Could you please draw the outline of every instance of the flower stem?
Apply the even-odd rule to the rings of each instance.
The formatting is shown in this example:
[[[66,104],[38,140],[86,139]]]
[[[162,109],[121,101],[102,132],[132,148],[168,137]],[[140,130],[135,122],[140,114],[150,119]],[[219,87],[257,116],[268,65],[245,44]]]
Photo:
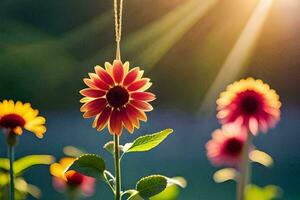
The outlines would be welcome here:
[[[8,145],[8,151],[9,157],[10,169],[9,167],[10,175],[10,200],[15,200],[15,193],[14,188],[15,190],[14,177],[14,166],[13,168],[14,160],[14,146],[10,145]]]
[[[80,192],[76,189],[72,188],[68,190],[66,194],[66,199],[69,200],[77,200],[78,198],[78,192]]]
[[[252,140],[252,135],[253,134],[249,133],[247,139],[243,148],[241,164],[240,165],[240,174],[237,186],[237,200],[245,200],[246,188],[249,182],[250,176],[250,166],[249,151],[251,146]]]
[[[114,155],[115,163],[115,200],[121,200],[121,176],[120,159],[119,141],[119,137],[120,136],[116,135],[114,137],[114,147],[115,157]]]

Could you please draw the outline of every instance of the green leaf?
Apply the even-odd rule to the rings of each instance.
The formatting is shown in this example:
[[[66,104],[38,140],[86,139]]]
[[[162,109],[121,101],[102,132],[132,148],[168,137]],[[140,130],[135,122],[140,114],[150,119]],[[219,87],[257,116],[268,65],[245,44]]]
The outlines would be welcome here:
[[[0,176],[0,185],[1,187],[0,188],[8,184],[9,182],[9,174],[7,173],[2,173],[1,171]]]
[[[154,196],[149,199],[151,200],[176,200],[178,198],[179,194],[179,189],[177,185],[171,185],[169,186],[162,192],[157,195]]]
[[[106,143],[103,147],[103,148],[113,155],[114,155],[115,150],[114,149],[114,145],[115,147],[114,142],[115,141],[110,141]],[[119,145],[119,150],[122,151],[123,151],[123,146],[121,145]]]
[[[259,187],[255,185],[248,185],[246,193],[246,200],[258,200],[256,199],[263,200],[272,200],[280,197],[280,188],[276,186],[270,185],[263,188]]]
[[[22,158],[21,158],[14,162],[14,172],[16,176],[21,174],[22,173],[26,170],[36,165],[49,165],[55,161],[54,157],[49,155],[29,155],[31,156],[26,156]]]
[[[126,199],[129,200],[145,200],[138,194],[140,193],[136,190],[128,190],[122,194],[124,195],[125,194],[129,194],[130,196]]]
[[[168,183],[167,182],[167,178],[163,176],[159,175],[153,175],[151,176],[145,177],[143,178],[139,181],[138,182],[136,186],[136,189],[141,197],[144,198],[149,198],[160,193],[166,189]]]
[[[26,156],[19,159],[14,162],[14,172],[16,176],[20,175],[21,174],[26,170],[36,165],[48,165],[54,162],[54,157],[49,155],[28,155],[30,156]],[[9,161],[8,159],[0,158],[0,168],[5,170],[8,171],[9,169]]]
[[[9,160],[5,158],[0,158],[0,169],[2,169],[6,171],[9,171]]]
[[[84,175],[92,177],[98,179],[102,179],[104,178],[105,162],[100,156],[93,154],[85,154],[76,159],[72,165],[71,165],[67,171],[69,170],[73,170]]]
[[[125,153],[130,152],[139,152],[148,151],[156,147],[157,146],[170,135],[173,131],[172,129],[166,129],[164,130],[154,134],[142,136],[137,138],[133,143],[129,143],[124,146],[123,150]]]

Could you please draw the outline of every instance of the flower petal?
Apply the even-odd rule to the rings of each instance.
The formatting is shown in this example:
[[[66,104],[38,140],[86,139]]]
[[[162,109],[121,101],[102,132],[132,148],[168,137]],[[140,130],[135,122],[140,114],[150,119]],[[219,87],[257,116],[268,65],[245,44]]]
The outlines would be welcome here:
[[[121,116],[122,120],[123,123],[126,129],[131,133],[133,133],[134,129],[134,126],[127,114],[126,109],[127,108],[122,108],[120,111]]]
[[[136,68],[131,69],[126,76],[123,82],[123,85],[126,86],[130,84],[136,80],[138,76],[139,72],[140,69],[136,67]]]
[[[142,78],[144,79],[141,79],[137,81],[134,82],[128,86],[128,90],[131,91],[136,91],[141,89],[149,83],[150,79],[146,78]]]
[[[138,116],[139,115],[137,111],[133,106],[129,105],[126,106],[126,111],[127,115],[134,127],[139,128],[140,126]]]
[[[153,108],[149,103],[137,100],[131,100],[130,103],[132,105],[136,108],[144,111],[152,111],[153,109]]]
[[[94,89],[86,88],[88,89],[84,89],[80,91],[80,95],[81,94],[84,96],[96,98],[98,98],[103,96],[107,93],[105,91]]]
[[[113,67],[109,62],[105,62],[105,69],[111,76],[112,74],[112,69]]]
[[[116,109],[115,108],[112,112],[111,116],[110,117],[109,124],[108,128],[109,126],[109,132],[113,135],[121,135],[122,133],[122,119],[120,113],[120,111]]]
[[[95,86],[95,82],[94,84],[93,80],[86,78],[82,80],[84,81],[84,83],[89,87],[94,89],[98,88]]]
[[[142,111],[129,104],[127,105],[127,109],[129,109],[132,114],[137,117],[137,119],[144,121],[147,121],[147,117],[145,113],[145,112]],[[128,114],[129,116],[129,113]]]
[[[108,72],[106,72],[102,67],[98,66],[97,66],[96,65],[95,70],[97,74],[100,78],[102,80],[109,85],[114,85],[114,81],[113,79]]]
[[[134,99],[135,99],[143,101],[148,101],[146,102],[152,101],[156,99],[155,95],[149,92],[134,92],[130,94],[132,95],[130,96]]]
[[[121,61],[117,60],[115,60],[113,64],[113,72],[112,70],[113,77],[116,83],[118,83],[118,84],[122,82],[124,76],[124,72],[123,63],[122,65]]]
[[[105,127],[107,124],[112,111],[113,110],[109,107],[106,107],[103,111],[98,118],[96,125],[97,129],[97,131],[102,131]]]
[[[84,118],[88,118],[93,117],[102,112],[105,107],[106,107],[107,103],[107,101],[105,99],[101,98],[100,99],[96,99],[83,105],[80,110],[81,112],[85,112],[83,116]]]
[[[103,81],[102,81],[98,75],[93,73],[89,73],[89,75],[92,81],[93,81],[93,85],[97,88],[101,89],[102,90],[107,90],[109,89],[109,85]]]

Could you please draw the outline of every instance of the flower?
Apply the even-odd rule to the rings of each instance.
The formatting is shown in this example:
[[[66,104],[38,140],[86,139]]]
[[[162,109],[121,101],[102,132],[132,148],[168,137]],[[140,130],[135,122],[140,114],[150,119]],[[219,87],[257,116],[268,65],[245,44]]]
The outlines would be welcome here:
[[[149,92],[145,92],[152,84],[148,78],[142,78],[143,72],[138,66],[129,71],[129,62],[122,63],[121,61],[115,60],[112,65],[106,61],[105,65],[105,69],[99,66],[95,67],[95,73],[89,73],[89,79],[84,79],[85,84],[89,87],[80,91],[80,93],[85,97],[80,100],[84,104],[80,110],[84,113],[83,117],[88,118],[95,117],[93,124],[93,127],[100,131],[101,131],[107,126],[111,134],[121,135],[123,127],[124,127],[132,134],[135,128],[139,128],[139,120],[143,121],[147,121],[147,117],[145,113],[146,112],[153,110],[153,108],[148,102],[155,100],[155,95]]]
[[[71,164],[75,161],[75,158],[69,157],[65,157],[60,160],[59,163],[55,163],[50,166],[50,172],[53,177],[53,185],[56,190],[60,192],[64,192],[65,191],[67,187],[73,189],[80,189],[82,195],[87,196],[92,196],[94,192],[95,183],[95,179],[87,176],[85,176],[72,170],[66,172],[66,171]]]
[[[38,116],[39,112],[38,110],[32,108],[29,102],[24,104],[18,100],[15,104],[13,100],[5,100],[2,102],[0,102],[0,127],[11,132],[12,132],[17,135],[21,135],[23,131],[24,128],[29,131],[34,133],[37,137],[42,138],[45,132],[46,132],[45,121],[46,121],[44,117]]]
[[[220,97],[217,101],[217,108],[218,112],[217,116],[222,124],[235,123],[239,124],[247,128],[252,134],[257,135],[259,131],[267,132],[269,128],[273,128],[280,119],[280,111],[281,103],[279,100],[279,95],[277,95],[276,91],[272,89],[266,84],[261,81],[263,80],[254,80],[252,77],[247,79],[243,79],[228,86],[225,92],[221,93]]]
[[[226,125],[228,126],[224,126],[220,129],[215,130],[212,134],[212,139],[206,144],[207,154],[208,157],[213,164],[218,166],[223,165],[236,166],[240,163],[242,155],[243,148],[247,138],[247,132],[239,127],[234,125]]]

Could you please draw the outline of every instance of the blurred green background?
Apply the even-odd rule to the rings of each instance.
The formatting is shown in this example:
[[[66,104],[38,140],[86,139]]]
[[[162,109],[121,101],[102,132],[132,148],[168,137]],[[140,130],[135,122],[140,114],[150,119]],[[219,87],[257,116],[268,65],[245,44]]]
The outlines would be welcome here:
[[[132,66],[141,66],[154,83],[151,89],[158,97],[154,104],[156,110],[149,115],[149,122],[133,135],[124,134],[122,142],[130,141],[139,135],[170,127],[175,129],[175,134],[154,151],[128,156],[123,164],[124,188],[134,187],[134,183],[142,176],[154,173],[160,173],[170,176],[185,176],[189,183],[187,189],[183,190],[179,199],[187,200],[214,199],[234,200],[234,183],[215,184],[211,177],[216,168],[212,167],[206,158],[204,146],[209,139],[212,131],[219,126],[215,117],[215,100],[219,92],[224,89],[228,83],[243,77],[252,76],[262,79],[276,89],[281,96],[283,106],[282,120],[276,129],[267,134],[256,137],[255,145],[273,155],[276,165],[269,170],[255,164],[253,182],[259,185],[276,184],[284,190],[283,199],[290,200],[299,200],[300,173],[299,136],[300,93],[298,87],[300,68],[300,0],[294,0],[143,0],[125,0],[122,53],[123,60],[129,60]],[[106,160],[110,159],[101,147],[111,139],[108,133],[99,134],[89,126],[91,121],[83,120],[79,111],[79,90],[85,86],[82,81],[97,63],[101,65],[106,61],[112,61],[114,57],[114,36],[112,0],[59,0],[45,1],[25,0],[0,0],[0,99],[13,99],[31,103],[35,108],[39,108],[42,115],[46,116],[48,131],[44,139],[40,141],[29,134],[24,134],[17,149],[17,157],[34,153],[52,154],[60,158],[64,145],[74,145],[95,153],[103,154]],[[43,192],[43,200],[63,199],[61,195],[54,192],[51,186],[51,179],[47,166],[31,170],[26,176],[30,182],[40,186]],[[104,184],[99,183],[96,196],[89,199],[112,199]],[[0,156],[6,156],[4,137],[0,135]]]

